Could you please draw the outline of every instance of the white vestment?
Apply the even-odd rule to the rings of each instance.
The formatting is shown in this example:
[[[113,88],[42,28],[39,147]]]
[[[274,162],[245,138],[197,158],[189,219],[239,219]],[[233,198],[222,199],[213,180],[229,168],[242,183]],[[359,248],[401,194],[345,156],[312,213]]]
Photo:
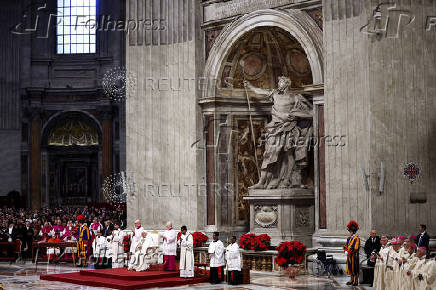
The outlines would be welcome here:
[[[390,250],[390,247],[382,247],[380,251],[379,252],[380,257],[377,257],[377,259],[374,271],[374,279],[373,283],[374,287],[378,290],[383,290],[385,289],[384,278],[385,278],[386,262],[387,256]]]
[[[406,274],[408,273],[408,272],[413,270],[415,267],[418,260],[419,262],[419,258],[417,258],[414,253],[405,263],[403,263],[401,272],[400,277],[400,283],[401,289],[406,289],[411,290],[415,288],[413,288],[412,277]]]
[[[65,253],[68,254],[77,253],[77,248],[76,246],[74,247],[66,247],[65,249]],[[73,236],[68,236],[63,239],[64,242],[75,242],[77,241],[75,237]]]
[[[179,243],[181,248],[180,253],[180,267],[179,265],[180,273],[180,277],[190,277],[188,278],[194,277],[194,263],[193,240],[193,236],[188,231],[186,234],[182,234],[180,238]]]
[[[177,234],[174,229],[169,229],[171,230],[166,230],[163,235],[163,237],[166,237],[166,240],[163,241],[163,247],[162,245],[163,255],[174,256],[176,256],[177,248]]]
[[[436,267],[435,263],[436,263],[434,259],[425,259],[423,255],[417,262],[415,268],[411,271],[412,275],[412,279],[413,289],[426,290],[432,290],[436,288]]]
[[[124,236],[123,231],[119,230],[113,230],[112,235],[113,233],[111,244],[112,264],[112,268],[122,268],[124,265],[124,260],[125,256],[124,249],[123,240]]]
[[[219,240],[215,241],[212,241],[209,246],[208,251],[210,258],[210,267],[218,267],[225,266],[224,250],[225,250],[223,243]]]
[[[144,232],[145,231],[142,226],[140,227],[135,229],[131,237],[131,241],[130,252],[132,253],[134,252],[139,241],[141,240],[142,236],[142,232]]]
[[[103,236],[96,236],[92,244],[93,253],[93,257],[96,258],[101,258],[105,257],[106,253],[106,238]]]
[[[149,254],[148,251],[150,247],[151,241],[152,243],[151,238],[147,235],[147,237],[143,238],[142,236],[141,239],[137,244],[136,248],[133,255],[131,256],[128,268],[128,270],[144,271],[148,269],[150,266],[150,261],[151,259]]]
[[[241,271],[241,259],[239,249],[239,247],[237,243],[233,243],[233,244],[228,245],[226,249],[225,258],[227,262],[227,270],[230,271]]]
[[[385,279],[384,277],[385,285],[386,289],[398,289],[399,280],[398,282],[397,279],[399,279],[399,266],[398,261],[400,258],[399,253],[397,252],[392,248],[391,248],[388,254],[387,261],[387,265],[385,273]]]

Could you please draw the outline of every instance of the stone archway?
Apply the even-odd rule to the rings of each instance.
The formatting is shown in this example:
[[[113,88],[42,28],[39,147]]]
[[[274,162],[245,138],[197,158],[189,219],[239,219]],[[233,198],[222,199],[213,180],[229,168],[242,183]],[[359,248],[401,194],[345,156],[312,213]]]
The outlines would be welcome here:
[[[276,26],[288,32],[300,43],[306,54],[311,68],[313,80],[313,84],[322,84],[324,81],[324,60],[322,46],[322,32],[313,19],[304,12],[297,10],[292,10],[285,12],[276,11],[276,10],[267,9],[257,11],[247,14],[227,25],[216,39],[210,53],[204,69],[205,79],[210,80],[217,80],[223,61],[236,42],[247,32],[257,27],[264,26]],[[202,98],[215,97],[215,85],[208,81],[207,88],[203,90]]]
[[[101,126],[97,119],[87,113],[79,111],[63,111],[52,116],[45,125],[42,131],[41,146],[42,205],[47,206],[56,206],[85,204],[89,202],[94,202],[98,200],[100,183],[101,167],[101,147],[102,133]]]

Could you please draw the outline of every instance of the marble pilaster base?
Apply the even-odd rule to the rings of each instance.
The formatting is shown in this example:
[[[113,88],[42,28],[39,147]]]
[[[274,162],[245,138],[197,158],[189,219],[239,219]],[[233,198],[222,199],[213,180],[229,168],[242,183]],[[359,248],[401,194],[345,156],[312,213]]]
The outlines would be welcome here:
[[[312,235],[314,231],[314,194],[312,189],[292,188],[286,188],[284,189],[249,189],[249,195],[243,198],[249,201],[250,207],[250,232],[257,234],[265,233],[271,236],[272,240],[272,245],[277,245],[282,241],[299,240],[309,247],[312,245]]]

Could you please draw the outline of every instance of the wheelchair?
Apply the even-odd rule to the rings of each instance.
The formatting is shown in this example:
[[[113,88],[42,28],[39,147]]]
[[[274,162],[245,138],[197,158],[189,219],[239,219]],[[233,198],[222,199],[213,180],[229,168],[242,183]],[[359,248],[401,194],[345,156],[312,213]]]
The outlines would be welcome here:
[[[326,276],[330,277],[332,276],[343,275],[343,270],[337,265],[335,260],[334,260],[333,256],[329,255],[326,255],[325,251],[321,250],[317,250],[317,257],[312,262],[312,274],[316,276]]]

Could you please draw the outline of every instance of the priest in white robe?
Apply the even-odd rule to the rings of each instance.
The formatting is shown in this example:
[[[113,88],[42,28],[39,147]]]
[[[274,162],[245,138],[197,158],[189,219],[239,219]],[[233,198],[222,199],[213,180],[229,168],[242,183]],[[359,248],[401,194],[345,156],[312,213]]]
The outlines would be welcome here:
[[[114,226],[114,230],[112,232],[111,248],[112,268],[123,268],[124,266],[124,261],[125,257],[123,241],[124,235],[123,231],[119,229],[119,224],[115,222]]]
[[[134,224],[135,224],[135,228],[132,231],[131,241],[130,252],[133,253],[134,253],[135,250],[138,243],[141,239],[142,235],[142,231],[143,233],[145,231],[141,225],[141,224],[140,220],[136,220]]]
[[[241,259],[240,254],[239,247],[236,241],[236,236],[232,236],[230,239],[230,244],[227,246],[225,254],[225,258],[227,262],[227,279],[229,284],[232,285],[237,285],[241,283]]]
[[[150,266],[150,257],[148,254],[148,249],[150,248],[151,240],[147,233],[148,232],[143,231],[141,235],[141,238],[137,244],[133,255],[131,256],[128,268],[128,270],[142,271],[146,271]]]
[[[172,224],[169,220],[166,224],[167,229],[164,233],[162,237],[163,239],[163,244],[162,248],[164,257],[164,263],[163,267],[165,271],[176,271],[176,264],[175,260],[177,253],[177,234],[173,228]]]
[[[181,226],[181,234],[179,242],[180,248],[180,262],[179,267],[180,273],[180,277],[185,278],[194,278],[194,261],[193,242],[193,238],[192,234],[188,232],[186,226]]]
[[[214,232],[213,236],[213,240],[210,244],[208,249],[208,253],[210,258],[210,283],[214,284],[218,284],[224,280],[224,272],[225,260],[224,253],[225,249],[223,243],[219,239],[219,232]]]
[[[399,253],[400,247],[400,243],[396,240],[398,239],[392,239],[391,243],[392,247],[389,252],[386,259],[385,275],[384,280],[385,285],[386,289],[398,289],[399,279],[399,273],[398,273],[400,270],[398,261],[401,259]]]
[[[426,259],[427,249],[426,247],[419,247],[416,256],[418,259],[414,268],[407,273],[412,278],[411,285],[410,289],[416,289],[431,290],[436,288],[436,267],[434,259]]]

